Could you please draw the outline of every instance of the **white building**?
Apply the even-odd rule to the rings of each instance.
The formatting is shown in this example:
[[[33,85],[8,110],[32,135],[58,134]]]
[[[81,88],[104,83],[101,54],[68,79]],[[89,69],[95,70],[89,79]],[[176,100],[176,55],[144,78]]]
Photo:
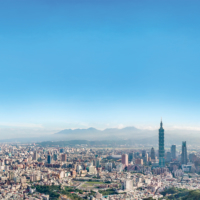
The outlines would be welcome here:
[[[120,163],[120,164],[116,166],[116,170],[119,172],[122,172],[123,170],[123,164]]]
[[[79,175],[82,169],[81,165],[78,165],[76,170]]]
[[[133,181],[131,180],[125,180],[122,185],[122,189],[128,191],[132,190],[133,188]]]
[[[91,165],[90,167],[89,165],[89,174],[97,174],[96,167],[95,167]]]
[[[110,172],[112,171],[112,163],[106,163],[105,168],[107,170]]]
[[[181,169],[178,169],[174,171],[174,177],[182,177],[184,173]]]

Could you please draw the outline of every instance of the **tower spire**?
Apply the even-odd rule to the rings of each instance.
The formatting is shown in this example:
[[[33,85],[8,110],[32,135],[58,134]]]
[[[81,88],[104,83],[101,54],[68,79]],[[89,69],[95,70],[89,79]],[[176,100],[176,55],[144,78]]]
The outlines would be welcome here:
[[[161,128],[163,124],[162,121],[162,116],[161,118],[160,126]]]
[[[161,117],[161,119],[159,133],[159,165],[160,167],[164,167],[165,165],[165,160],[164,155],[165,157],[164,141],[164,130],[162,126],[163,126],[162,119]]]

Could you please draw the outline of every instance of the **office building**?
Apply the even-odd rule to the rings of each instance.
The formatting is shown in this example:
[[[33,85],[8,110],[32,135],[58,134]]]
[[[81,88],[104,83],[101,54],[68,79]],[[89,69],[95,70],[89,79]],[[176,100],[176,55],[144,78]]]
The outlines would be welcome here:
[[[163,167],[165,166],[165,162],[164,155],[165,157],[164,142],[164,132],[162,120],[161,120],[159,132],[159,167]]]
[[[48,155],[47,158],[47,163],[50,164],[51,164],[51,155]]]
[[[151,160],[155,160],[155,151],[153,147],[151,149]]]
[[[78,174],[80,174],[82,169],[81,165],[78,165],[76,170]]]
[[[67,155],[66,154],[62,154],[61,159],[61,161],[66,162]]]
[[[196,161],[197,157],[194,153],[190,153],[192,154],[189,154],[189,161],[193,163]]]
[[[139,159],[135,159],[135,165],[143,165],[143,159],[137,158]]]
[[[176,159],[176,145],[172,145],[171,148],[171,153],[172,159]]]
[[[132,190],[133,188],[133,181],[131,180],[124,180],[123,185],[122,183],[121,189],[128,191]]]
[[[167,162],[171,162],[171,152],[167,152],[166,160]]]
[[[54,154],[53,157],[54,161],[57,161],[57,154]]]
[[[64,151],[64,149],[60,149],[60,153],[63,153]]]
[[[132,161],[134,156],[133,152],[132,152],[128,154],[128,159],[130,163]]]
[[[146,155],[146,150],[142,150],[142,157],[143,159]]]
[[[122,157],[122,164],[125,164],[123,165],[128,166],[128,155],[127,154],[123,154]]]
[[[113,167],[112,164],[113,163],[106,163],[105,165],[105,169],[109,171],[110,172],[111,172]]]
[[[143,159],[144,163],[147,163],[148,161],[148,154],[146,153],[144,157],[141,158]]]
[[[140,153],[139,152],[135,152],[134,154],[134,158],[139,158],[140,157]]]
[[[182,152],[181,159],[181,163],[187,165],[187,152],[186,141],[183,141],[182,144]]]
[[[35,151],[33,156],[33,160],[36,160],[36,162],[38,158],[37,151]]]

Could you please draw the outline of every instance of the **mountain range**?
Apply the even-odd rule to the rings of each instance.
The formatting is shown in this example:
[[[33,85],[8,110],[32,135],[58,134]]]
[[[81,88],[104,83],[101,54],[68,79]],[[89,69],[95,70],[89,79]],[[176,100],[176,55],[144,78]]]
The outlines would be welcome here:
[[[142,138],[142,133],[146,133],[145,132],[141,130],[134,127],[126,127],[121,129],[115,128],[110,128],[103,130],[99,130],[92,127],[91,127],[87,129],[66,129],[61,131],[57,133],[54,134],[57,135],[62,135],[70,137],[74,137],[76,136],[81,138],[100,139],[123,139],[128,139],[134,137],[140,138],[140,135]]]
[[[135,143],[142,144],[158,144],[158,130],[138,129],[134,127],[127,127],[120,129],[115,128],[111,128],[103,130],[99,130],[92,127],[91,127],[87,129],[66,129],[56,133],[53,135],[60,137],[64,140],[78,139],[97,140],[131,140]],[[172,144],[177,144],[181,145],[182,141],[187,141],[188,144],[199,144],[200,138],[200,131],[181,130],[177,129],[178,130],[165,130],[165,144],[171,145]]]
[[[41,136],[40,137],[36,136],[35,137],[31,134],[32,137],[15,138],[0,140],[0,142],[31,142],[54,141],[64,141],[77,140],[100,141],[120,141],[124,140],[131,141],[131,145],[132,144],[151,145],[158,146],[158,130],[139,129],[134,127],[126,127],[121,129],[115,128],[110,128],[103,130],[99,130],[95,128],[91,127],[87,129],[65,129],[61,131],[57,132],[53,134],[49,134]],[[165,145],[169,146],[173,144],[180,145],[181,147],[182,141],[187,141],[187,145],[199,145],[200,139],[200,131],[188,130],[181,130],[175,129],[173,130],[165,130]]]

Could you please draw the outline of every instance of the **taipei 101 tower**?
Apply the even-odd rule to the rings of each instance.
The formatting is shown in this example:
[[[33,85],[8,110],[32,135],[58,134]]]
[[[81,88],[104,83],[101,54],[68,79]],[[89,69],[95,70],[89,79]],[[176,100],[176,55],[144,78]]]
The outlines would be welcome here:
[[[159,167],[165,167],[165,161],[164,157],[165,153],[164,146],[164,131],[163,127],[162,118],[161,120],[159,132]]]

